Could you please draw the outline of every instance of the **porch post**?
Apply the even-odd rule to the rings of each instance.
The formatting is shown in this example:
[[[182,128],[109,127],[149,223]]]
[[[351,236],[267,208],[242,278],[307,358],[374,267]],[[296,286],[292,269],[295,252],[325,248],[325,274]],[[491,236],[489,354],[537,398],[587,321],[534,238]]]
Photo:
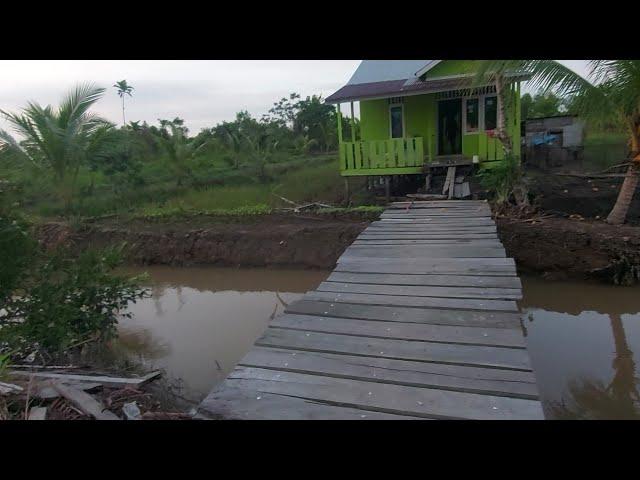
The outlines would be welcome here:
[[[342,126],[342,117],[340,108],[340,104],[338,102],[337,107],[337,117],[338,139],[339,145],[341,144],[343,140],[342,135],[343,137]]]
[[[353,101],[350,102],[351,112],[351,132],[352,142],[355,143],[356,139],[355,130],[354,111],[354,105]]]

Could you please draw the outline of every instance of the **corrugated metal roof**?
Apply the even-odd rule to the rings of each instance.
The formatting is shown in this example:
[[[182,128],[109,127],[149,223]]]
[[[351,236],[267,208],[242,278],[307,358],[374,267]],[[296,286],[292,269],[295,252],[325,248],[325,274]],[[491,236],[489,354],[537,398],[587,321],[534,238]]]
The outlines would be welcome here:
[[[414,77],[416,72],[429,64],[433,60],[363,60],[346,85],[364,84],[369,83],[398,80],[405,80]]]
[[[415,81],[412,79],[405,79],[374,82],[359,84],[348,84],[326,98],[325,103],[333,104],[337,103],[368,99],[381,98],[385,98],[395,96],[406,96],[416,94],[432,93],[470,87],[473,81],[473,77],[469,76],[464,77],[446,78],[421,81]],[[531,76],[527,74],[510,74],[512,81],[520,81],[528,79]]]

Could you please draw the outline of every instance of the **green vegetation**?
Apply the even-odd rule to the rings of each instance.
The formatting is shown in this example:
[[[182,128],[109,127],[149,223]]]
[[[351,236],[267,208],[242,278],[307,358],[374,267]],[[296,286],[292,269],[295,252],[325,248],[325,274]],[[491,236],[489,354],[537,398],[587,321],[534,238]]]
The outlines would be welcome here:
[[[572,109],[571,98],[559,96],[549,90],[548,92],[539,92],[533,95],[527,93],[521,96],[521,116],[522,120],[560,115],[570,113]]]
[[[129,278],[114,274],[113,270],[120,264],[121,249],[93,250],[87,251],[75,258],[62,248],[50,254],[41,250],[28,232],[28,224],[3,207],[0,211],[0,263],[2,267],[0,281],[0,354],[23,357],[34,352],[50,356],[90,342],[103,343],[115,336],[118,317],[131,315],[125,311],[129,304],[145,296],[146,291],[137,286],[140,278]]]
[[[57,109],[30,104],[20,113],[3,112],[19,136],[15,138],[6,132],[0,132],[0,178],[12,187],[11,202],[33,221],[55,217],[82,218],[117,214],[136,217],[160,217],[174,215],[234,211],[240,215],[249,211],[264,212],[266,207],[289,206],[278,197],[301,203],[317,201],[334,205],[344,203],[344,188],[337,162],[337,122],[335,109],[316,95],[302,99],[296,93],[282,99],[259,121],[245,111],[237,113],[235,120],[204,129],[193,137],[180,118],[162,119],[155,125],[133,121],[121,127],[116,127],[91,113],[90,109],[105,91],[89,86],[79,86]],[[364,204],[370,199],[357,187],[363,182],[354,181],[352,200]],[[114,85],[122,98],[131,93],[132,87],[122,80]]]
[[[504,161],[493,167],[482,170],[479,175],[481,184],[490,194],[493,200],[498,207],[502,207],[509,203],[513,199],[519,205],[527,203],[526,190],[523,185],[523,175],[521,166],[519,160],[516,156],[511,155],[506,157]]]

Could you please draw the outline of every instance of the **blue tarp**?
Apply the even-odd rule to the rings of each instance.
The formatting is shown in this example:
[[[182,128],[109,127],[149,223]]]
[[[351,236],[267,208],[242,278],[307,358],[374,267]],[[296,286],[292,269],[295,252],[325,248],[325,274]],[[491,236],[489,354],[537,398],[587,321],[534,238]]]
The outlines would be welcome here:
[[[532,145],[537,146],[545,144],[549,145],[554,144],[557,139],[559,138],[558,135],[550,134],[537,134],[532,137],[531,141]]]

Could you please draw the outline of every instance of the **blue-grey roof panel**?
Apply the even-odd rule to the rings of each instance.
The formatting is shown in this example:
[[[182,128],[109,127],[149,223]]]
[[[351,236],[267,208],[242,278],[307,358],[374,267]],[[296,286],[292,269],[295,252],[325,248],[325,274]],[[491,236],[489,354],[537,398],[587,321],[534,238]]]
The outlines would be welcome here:
[[[416,72],[433,60],[364,60],[360,64],[347,84],[348,85],[398,80],[405,80],[414,77]]]

